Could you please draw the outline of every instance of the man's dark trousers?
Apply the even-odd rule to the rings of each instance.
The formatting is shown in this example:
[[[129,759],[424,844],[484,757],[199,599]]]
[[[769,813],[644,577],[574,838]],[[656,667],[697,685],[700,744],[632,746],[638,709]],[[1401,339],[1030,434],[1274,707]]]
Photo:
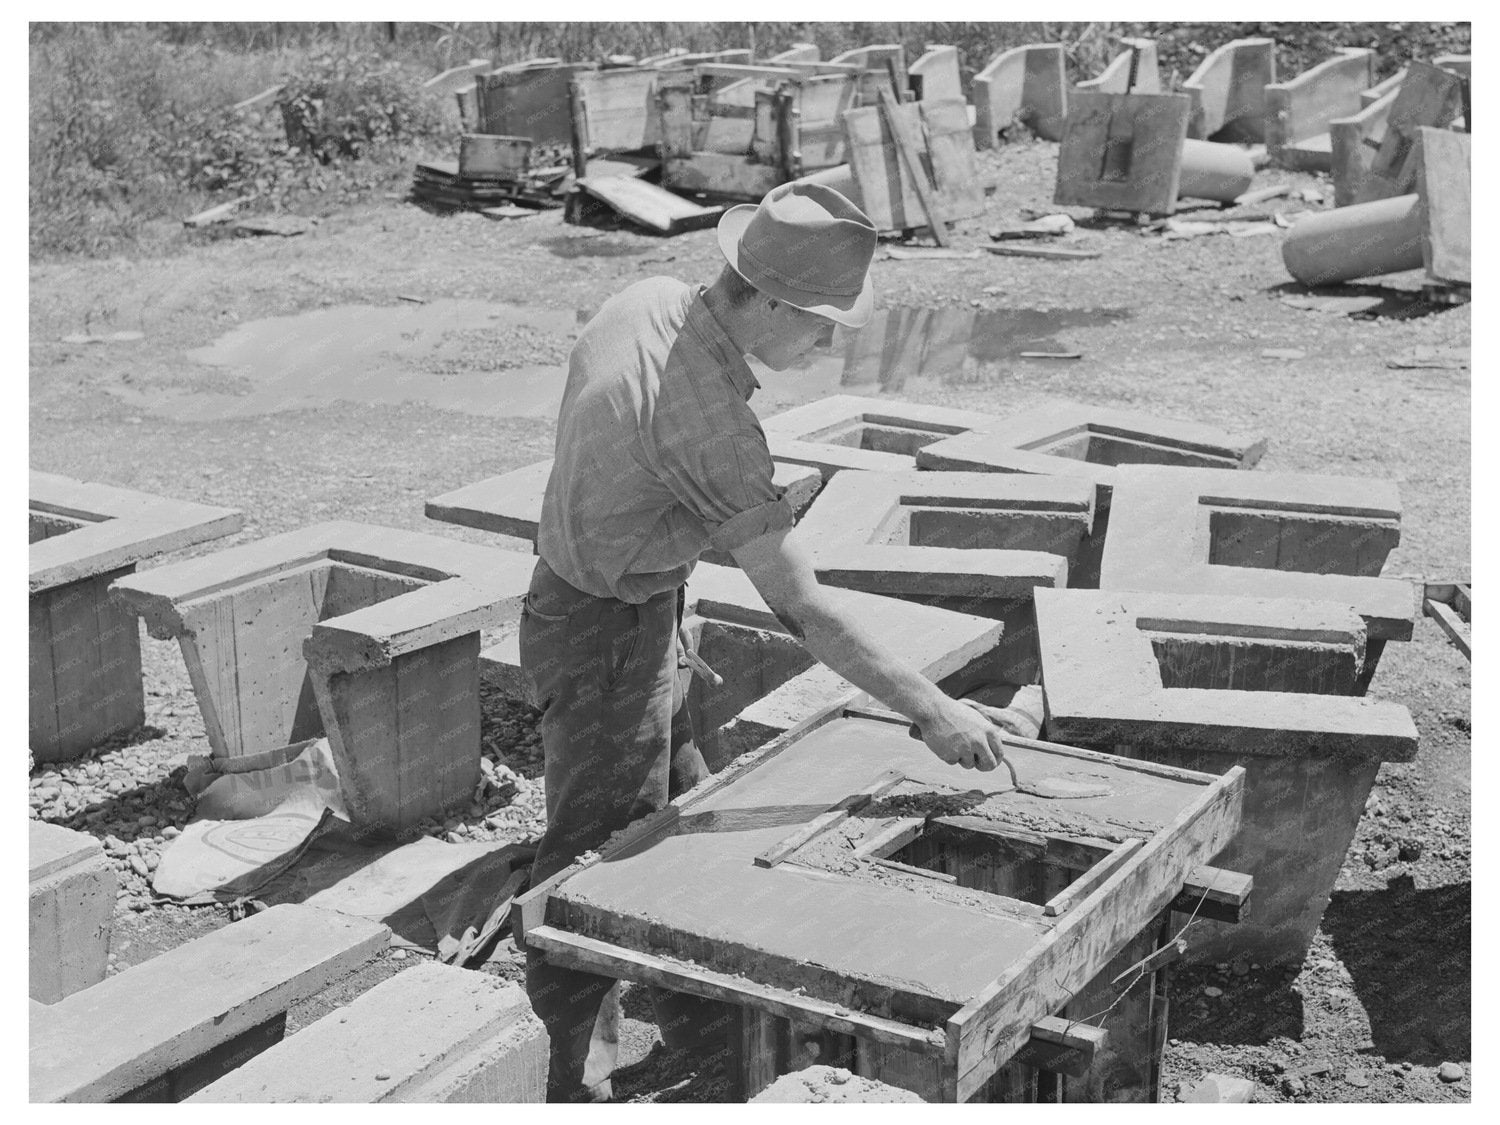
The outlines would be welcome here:
[[[679,666],[678,627],[682,610],[682,590],[668,590],[638,604],[590,595],[561,580],[539,557],[519,625],[521,666],[534,704],[542,709],[547,824],[532,871],[532,887],[544,881],[633,821],[665,807],[669,800],[696,784],[709,773],[693,739],[686,701],[688,672]],[[549,1101],[593,1100],[608,1094],[607,1080],[614,1066],[618,1006],[616,982],[593,974],[547,965],[536,951],[527,951],[527,992],[552,1041],[548,1093]],[[705,1030],[723,1022],[722,1006],[653,989],[660,1030],[667,1047],[701,1046]]]

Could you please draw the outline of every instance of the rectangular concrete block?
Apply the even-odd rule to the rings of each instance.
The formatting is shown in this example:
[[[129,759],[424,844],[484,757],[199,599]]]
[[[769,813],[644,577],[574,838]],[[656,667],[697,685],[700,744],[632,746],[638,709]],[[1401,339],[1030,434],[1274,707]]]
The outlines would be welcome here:
[[[975,143],[978,148],[995,148],[1000,141],[1000,133],[1018,120],[1044,140],[1061,140],[1069,110],[1066,62],[1062,44],[1032,44],[1001,51],[974,77],[971,97],[976,110]]]
[[[120,580],[110,588],[113,598],[144,618],[154,636],[179,638],[215,757],[237,757],[323,735],[330,737],[349,813],[363,829],[398,832],[463,801],[478,777],[478,651],[480,630],[517,619],[534,562],[527,555],[369,524],[330,521]]]
[[[1445,129],[1462,115],[1465,78],[1451,70],[1414,60],[1408,67],[1406,75],[1389,108],[1379,146],[1357,191],[1355,202],[1365,202],[1409,194],[1417,189],[1418,176],[1423,162],[1423,153],[1419,145],[1419,130],[1423,128]]]
[[[30,1101],[35,1102],[99,1102],[116,1100],[269,1021],[369,960],[386,946],[390,930],[366,920],[298,905],[280,905],[177,947],[44,1008],[30,1009]]]
[[[1268,38],[1248,38],[1234,40],[1212,51],[1180,88],[1194,101],[1187,134],[1190,138],[1246,143],[1259,143],[1265,140],[1266,87],[1276,82],[1275,41]]]
[[[765,419],[762,425],[775,460],[816,467],[826,480],[842,469],[907,470],[915,467],[915,454],[926,445],[998,422],[996,416],[965,410],[849,395],[836,395],[817,400]]]
[[[1031,597],[1034,587],[1067,585],[1069,570],[1093,524],[1093,488],[1087,482],[1020,474],[923,472],[842,472],[830,482],[803,520],[797,534],[809,550],[821,583],[886,595],[1004,621],[998,679],[1014,684],[1035,680],[1035,645]]]
[[[521,987],[490,975],[426,961],[387,980],[226,1075],[189,1099],[198,1102],[302,1103],[459,1102],[539,1103],[545,1099],[548,1058],[548,1036]]]
[[[1416,591],[1410,583],[1378,577],[1390,550],[1400,541],[1401,500],[1395,483],[1383,480],[1297,474],[1244,473],[1219,470],[1132,466],[1117,468],[1099,585],[1103,590],[1321,600],[1352,607],[1365,621],[1368,639],[1364,677],[1367,683],[1385,641],[1409,639],[1418,609]]]
[[[29,996],[47,1005],[103,980],[106,971],[111,923],[118,882],[95,837],[34,819],[29,824]]]
[[[1255,886],[1249,919],[1231,926],[1202,922],[1205,937],[1193,943],[1194,959],[1213,961],[1244,952],[1263,962],[1300,963],[1324,910],[1381,761],[1410,761],[1417,751],[1417,731],[1406,708],[1386,701],[1351,696],[1360,679],[1366,626],[1353,609],[1330,602],[1100,591],[1037,591],[1037,617],[1049,739],[1212,774],[1242,766],[1246,775],[1244,815],[1239,832],[1214,863],[1252,876]]]
[[[243,524],[240,512],[34,471],[29,479],[29,744],[37,761],[69,760],[144,721],[138,628],[133,616],[110,603],[105,593],[111,582],[132,572],[138,563],[165,553],[235,532]]]

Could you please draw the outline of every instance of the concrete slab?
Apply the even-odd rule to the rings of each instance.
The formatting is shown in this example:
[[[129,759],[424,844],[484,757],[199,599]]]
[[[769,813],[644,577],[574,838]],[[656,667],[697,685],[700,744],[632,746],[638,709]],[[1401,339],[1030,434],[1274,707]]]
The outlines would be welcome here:
[[[1035,586],[1063,586],[1092,526],[1094,488],[1086,482],[1060,478],[997,473],[911,472],[842,473],[831,481],[795,533],[809,550],[821,583],[892,596],[1003,621],[1006,627],[998,659],[999,680],[1010,683],[1032,682],[1036,673],[1031,594]]]
[[[112,580],[129,574],[146,559],[236,532],[243,522],[237,510],[186,502],[47,473],[31,472],[29,486],[29,744],[36,761],[67,761],[144,721],[138,625],[132,616],[110,603],[105,593]]]
[[[189,942],[43,1008],[30,1009],[30,1102],[99,1102],[115,1100],[265,1023],[370,959],[386,946],[390,932],[385,926],[304,906],[280,905]]]
[[[548,1037],[520,985],[506,983],[490,975],[426,961],[391,978],[252,1059],[187,1100],[197,1102],[307,1103],[460,1102],[538,1103],[545,1100],[548,1053]]]
[[[836,395],[817,400],[763,420],[762,425],[775,460],[818,468],[826,481],[841,469],[906,470],[914,468],[917,451],[930,444],[969,431],[990,427],[1000,420],[995,416],[972,411],[851,395]]]
[[[363,829],[398,832],[469,799],[478,776],[479,722],[477,663],[481,629],[517,619],[534,563],[522,554],[371,524],[331,521],[116,581],[110,594],[144,618],[153,636],[179,638],[215,757],[237,757],[327,734],[332,745],[349,813]]]
[[[101,981],[106,974],[110,932],[117,888],[116,877],[95,837],[34,819],[29,824],[29,996],[47,1005]]]
[[[908,71],[908,79],[920,100],[965,100],[960,74],[958,49],[953,46],[928,44],[925,53],[911,64]]]
[[[514,471],[478,481],[427,500],[424,511],[428,518],[521,538],[535,544],[546,487],[553,463],[551,459]],[[812,502],[822,485],[822,477],[817,471],[805,465],[777,460],[772,483],[784,491],[795,513],[800,515]]]
[[[1055,204],[1154,214],[1171,214],[1177,207],[1183,147],[1192,106],[1189,98],[1181,94],[1120,94],[1075,92],[1070,99],[1067,123],[1059,149],[1057,175],[1053,200]]]
[[[1263,963],[1300,964],[1327,902],[1381,761],[1410,761],[1417,751],[1417,733],[1407,709],[1387,701],[1348,696],[1360,681],[1365,642],[1365,624],[1351,608],[1330,602],[1127,592],[1039,590],[1037,616],[1049,737],[1108,752],[1210,773],[1243,766],[1246,776],[1244,816],[1238,835],[1214,863],[1252,876],[1255,886],[1249,920],[1230,926],[1202,921],[1190,956],[1202,963],[1245,954]]]
[[[1396,483],[1376,479],[1127,465],[1117,469],[1099,587],[1106,590],[1319,600],[1352,607],[1364,619],[1371,647],[1366,659],[1366,679],[1373,671],[1374,642],[1409,639],[1418,610],[1416,591],[1410,583],[1378,577],[1389,553],[1400,540],[1401,501]]]

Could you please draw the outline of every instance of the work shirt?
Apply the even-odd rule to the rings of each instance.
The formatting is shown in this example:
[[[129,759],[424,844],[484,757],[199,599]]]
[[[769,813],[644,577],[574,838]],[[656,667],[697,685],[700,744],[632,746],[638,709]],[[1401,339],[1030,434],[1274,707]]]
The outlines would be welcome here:
[[[683,584],[705,549],[732,550],[768,532],[793,526],[793,512],[772,479],[774,470],[763,430],[747,402],[759,383],[703,299],[704,290],[664,276],[641,281],[609,300],[584,328],[570,354],[568,377],[559,413],[555,459],[545,492],[536,551],[562,580],[589,594],[636,603]]]

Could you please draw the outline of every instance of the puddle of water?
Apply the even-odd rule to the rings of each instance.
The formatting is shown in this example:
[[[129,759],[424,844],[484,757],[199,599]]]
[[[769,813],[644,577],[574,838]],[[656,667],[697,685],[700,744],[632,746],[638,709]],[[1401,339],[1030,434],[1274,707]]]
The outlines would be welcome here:
[[[555,418],[564,385],[568,350],[594,310],[560,311],[471,300],[441,299],[423,305],[343,306],[247,323],[187,357],[223,373],[222,385],[209,390],[153,384],[118,387],[115,393],[140,408],[177,421],[218,420],[326,407],[337,402],[395,406],[416,401],[439,409],[491,417]],[[982,384],[1004,378],[1015,366],[1043,362],[1020,359],[1021,351],[1066,351],[1065,330],[1113,323],[1131,315],[1118,309],[1003,310],[910,307],[879,311],[867,328],[837,331],[831,348],[819,350],[787,372],[772,372],[751,360],[764,389],[751,401],[763,416],[833,393],[898,395],[962,384]]]
[[[816,352],[787,372],[772,372],[751,361],[768,400],[775,400],[775,411],[830,394],[897,395],[965,384],[984,384],[1004,378],[1015,366],[1051,362],[1021,358],[1021,353],[1070,351],[1070,344],[1059,337],[1069,329],[1101,326],[1127,319],[1131,314],[1127,309],[1028,309],[985,311],[961,308],[902,307],[876,312],[869,325],[861,329],[837,329],[831,349]]]
[[[567,259],[586,257],[621,257],[642,254],[651,246],[638,240],[628,241],[606,235],[564,235],[545,240],[544,243],[555,256]]]
[[[424,305],[345,306],[245,323],[207,347],[188,352],[188,359],[223,369],[227,379],[248,392],[172,394],[146,390],[133,393],[151,412],[178,420],[215,420],[324,407],[340,401],[385,406],[419,401],[441,409],[487,416],[553,418],[561,398],[567,354],[580,324],[579,313],[456,299],[440,299]]]

